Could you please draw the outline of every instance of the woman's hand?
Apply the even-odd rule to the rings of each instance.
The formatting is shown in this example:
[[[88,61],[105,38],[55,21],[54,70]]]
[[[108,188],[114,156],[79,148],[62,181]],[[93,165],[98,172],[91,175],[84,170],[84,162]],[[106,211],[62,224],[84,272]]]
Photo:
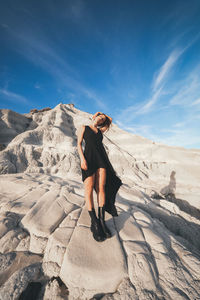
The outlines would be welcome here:
[[[112,123],[112,118],[104,113],[100,112],[96,112],[92,117],[93,121],[95,119],[98,114],[102,114],[109,118],[109,119]]]
[[[88,161],[85,160],[81,161],[81,167],[83,170],[87,170],[88,169],[87,162]]]
[[[95,119],[98,114],[103,114],[100,112],[96,112],[92,117],[93,121]]]

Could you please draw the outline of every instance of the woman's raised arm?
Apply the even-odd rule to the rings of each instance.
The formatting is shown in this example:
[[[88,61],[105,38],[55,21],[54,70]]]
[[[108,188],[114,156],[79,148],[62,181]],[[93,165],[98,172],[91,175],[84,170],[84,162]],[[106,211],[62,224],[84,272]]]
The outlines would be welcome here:
[[[96,112],[92,117],[93,121],[95,119],[98,114],[103,114],[109,118],[112,123],[112,118],[104,113],[100,112]]]
[[[93,121],[95,119],[98,114],[103,114],[100,112],[96,112],[92,117]]]

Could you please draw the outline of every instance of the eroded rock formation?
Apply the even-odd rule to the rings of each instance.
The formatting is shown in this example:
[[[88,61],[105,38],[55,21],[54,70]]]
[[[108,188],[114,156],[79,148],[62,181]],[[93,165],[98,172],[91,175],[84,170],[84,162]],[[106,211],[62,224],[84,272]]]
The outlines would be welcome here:
[[[1,110],[1,142],[5,145],[0,154],[0,299],[25,299],[35,292],[36,299],[136,299],[140,300],[155,299],[199,299],[200,289],[200,224],[199,181],[200,151],[161,145],[121,130],[114,122],[112,127],[104,136],[103,142],[111,162],[123,183],[116,197],[116,206],[120,216],[114,217],[106,213],[106,222],[113,236],[101,243],[95,242],[90,231],[90,221],[84,199],[84,188],[81,178],[80,162],[77,147],[77,128],[82,124],[89,124],[91,115],[77,109],[71,104],[60,104],[53,109],[22,115],[6,110]],[[94,202],[96,206],[96,195],[94,191]]]

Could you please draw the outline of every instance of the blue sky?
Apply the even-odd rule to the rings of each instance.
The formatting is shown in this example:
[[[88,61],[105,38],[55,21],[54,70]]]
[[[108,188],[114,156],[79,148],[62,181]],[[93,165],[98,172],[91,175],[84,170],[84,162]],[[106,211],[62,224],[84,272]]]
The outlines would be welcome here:
[[[93,114],[97,111],[101,111],[111,116],[116,124],[123,129],[138,135],[143,136],[157,142],[189,148],[200,148],[200,0],[137,0],[64,0],[55,1],[51,0],[7,0],[0,2],[0,64],[0,108],[7,108],[22,113],[27,113],[33,108],[55,107],[59,103],[74,103],[77,108]]]

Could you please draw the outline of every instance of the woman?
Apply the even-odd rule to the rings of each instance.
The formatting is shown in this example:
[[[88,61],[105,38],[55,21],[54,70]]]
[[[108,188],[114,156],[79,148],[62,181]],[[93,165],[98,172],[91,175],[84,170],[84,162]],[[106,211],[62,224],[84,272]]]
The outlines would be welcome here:
[[[105,210],[113,216],[118,216],[116,208],[114,204],[117,191],[122,184],[121,180],[117,176],[109,160],[102,142],[104,132],[109,129],[112,122],[112,118],[105,114],[100,112],[98,112],[93,115],[91,125],[82,125],[78,130],[78,150],[80,157],[81,163],[82,181],[84,182],[85,190],[85,199],[90,217],[91,217],[91,229],[94,239],[101,242],[107,238],[111,237],[111,233],[105,223]],[[98,219],[94,207],[93,196],[93,187],[97,193],[98,211]],[[83,138],[85,141],[85,148],[83,152],[82,145]]]

